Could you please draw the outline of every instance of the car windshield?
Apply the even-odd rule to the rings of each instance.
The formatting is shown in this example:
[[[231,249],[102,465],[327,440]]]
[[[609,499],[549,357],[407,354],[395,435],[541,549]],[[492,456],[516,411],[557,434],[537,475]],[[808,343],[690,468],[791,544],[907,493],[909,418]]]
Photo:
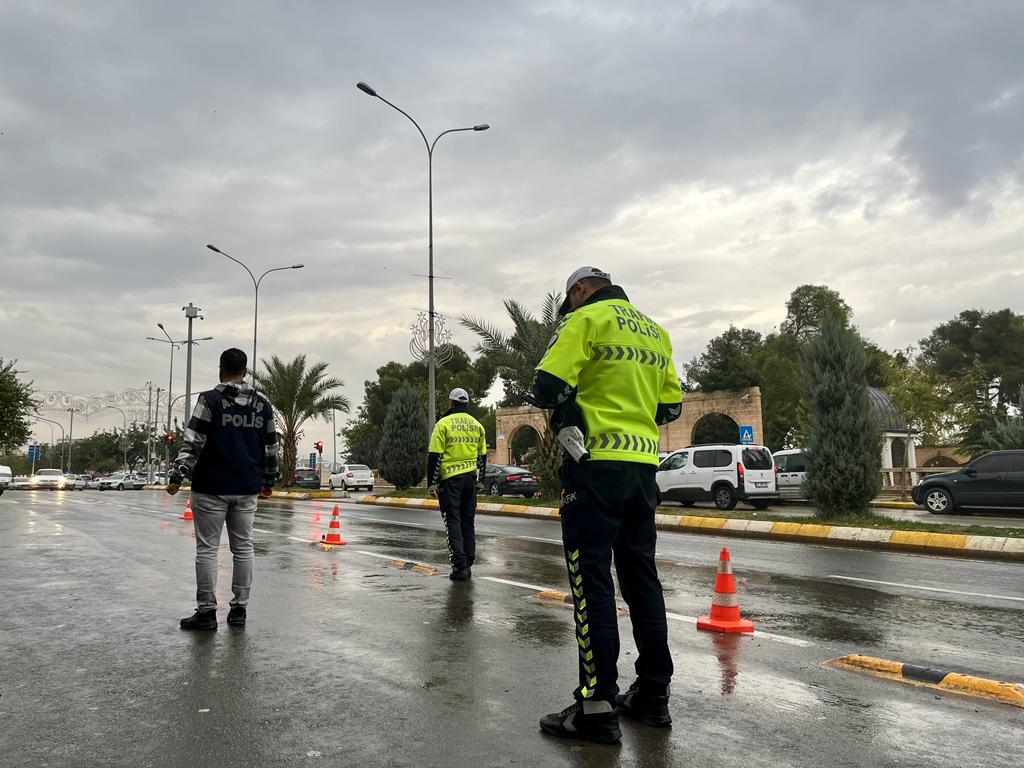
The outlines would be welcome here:
[[[519,473],[524,474],[528,474],[530,470],[515,466],[507,465],[502,468],[508,473],[511,474]]]
[[[369,468],[365,465],[349,465],[349,471],[369,471]]]
[[[63,476],[63,471],[56,469],[42,469],[37,471],[37,476],[50,476],[59,477]]]
[[[304,477],[315,476],[316,472],[315,470],[305,469],[301,469],[296,471],[296,477]]]

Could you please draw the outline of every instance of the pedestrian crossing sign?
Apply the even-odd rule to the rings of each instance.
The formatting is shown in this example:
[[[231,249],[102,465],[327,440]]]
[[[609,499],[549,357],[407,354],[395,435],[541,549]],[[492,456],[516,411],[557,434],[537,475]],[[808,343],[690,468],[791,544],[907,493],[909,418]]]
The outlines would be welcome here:
[[[739,428],[739,442],[742,444],[751,444],[754,442],[753,427],[749,425],[741,425]]]

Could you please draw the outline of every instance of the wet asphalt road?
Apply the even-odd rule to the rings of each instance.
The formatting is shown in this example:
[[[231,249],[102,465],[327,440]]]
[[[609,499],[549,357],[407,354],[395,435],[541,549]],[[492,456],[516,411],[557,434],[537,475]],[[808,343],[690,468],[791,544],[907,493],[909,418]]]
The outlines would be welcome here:
[[[569,610],[535,598],[536,587],[565,588],[557,523],[479,516],[479,558],[472,585],[453,585],[444,577],[396,567],[391,557],[442,565],[447,553],[436,512],[342,505],[342,529],[349,545],[323,553],[308,544],[327,528],[330,502],[262,502],[257,518],[257,569],[248,627],[198,635],[178,631],[175,620],[192,612],[194,540],[188,523],[175,519],[185,500],[155,493],[16,493],[0,497],[0,574],[4,598],[0,622],[0,766],[271,766],[275,765],[430,766],[758,766],[1019,765],[1024,711],[824,667],[827,658],[857,652],[1011,680],[1024,679],[1024,565],[663,533],[658,544],[676,666],[672,705],[675,727],[667,733],[623,723],[623,744],[615,748],[560,742],[538,734],[537,717],[566,705],[575,680],[575,649]],[[724,543],[732,552],[743,610],[762,634],[731,639],[697,632],[690,618],[707,611],[717,552]],[[624,617],[620,684],[629,684],[634,650]],[[225,605],[230,594],[230,568],[222,568],[219,592]]]

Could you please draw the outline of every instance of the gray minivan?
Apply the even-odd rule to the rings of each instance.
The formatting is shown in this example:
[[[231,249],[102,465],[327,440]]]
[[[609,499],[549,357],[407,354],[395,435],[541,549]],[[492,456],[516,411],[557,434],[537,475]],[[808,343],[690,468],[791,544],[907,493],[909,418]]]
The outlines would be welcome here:
[[[808,498],[801,488],[806,477],[807,465],[806,456],[801,449],[787,449],[775,452],[773,456],[778,472],[778,490],[781,497],[785,500],[800,500]]]

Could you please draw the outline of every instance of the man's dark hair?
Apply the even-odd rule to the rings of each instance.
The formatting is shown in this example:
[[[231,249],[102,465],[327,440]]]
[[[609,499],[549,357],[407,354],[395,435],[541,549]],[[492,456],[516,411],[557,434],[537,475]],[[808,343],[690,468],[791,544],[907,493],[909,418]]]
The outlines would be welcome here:
[[[226,350],[221,354],[219,362],[221,370],[227,375],[237,375],[241,373],[246,369],[247,363],[247,356],[242,350],[235,348],[231,348]]]

